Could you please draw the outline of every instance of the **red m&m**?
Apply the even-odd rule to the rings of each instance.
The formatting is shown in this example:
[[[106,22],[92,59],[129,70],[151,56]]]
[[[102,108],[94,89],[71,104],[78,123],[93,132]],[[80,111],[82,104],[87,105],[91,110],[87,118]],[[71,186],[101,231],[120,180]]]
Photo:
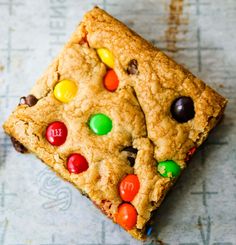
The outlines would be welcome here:
[[[118,213],[116,215],[116,222],[125,229],[127,230],[131,230],[136,224],[137,220],[137,212],[135,208],[131,204],[127,203],[124,203],[120,205],[118,209]]]
[[[124,177],[120,183],[119,188],[120,198],[121,196],[122,200],[129,202],[132,201],[138,192],[140,187],[139,179],[138,179],[137,175],[131,174],[130,174],[125,177]]]
[[[50,124],[49,125],[46,130],[46,138],[51,145],[59,146],[63,144],[66,140],[67,136],[67,128],[64,123],[57,121],[54,122]]]
[[[192,157],[192,155],[196,152],[197,148],[196,147],[192,147],[188,152],[186,157],[185,160],[185,161],[189,161],[190,157]]]
[[[86,159],[81,155],[77,153],[73,153],[75,154],[71,154],[67,160],[67,168],[70,173],[73,173],[78,174],[82,172],[87,170],[88,168],[88,163]]]

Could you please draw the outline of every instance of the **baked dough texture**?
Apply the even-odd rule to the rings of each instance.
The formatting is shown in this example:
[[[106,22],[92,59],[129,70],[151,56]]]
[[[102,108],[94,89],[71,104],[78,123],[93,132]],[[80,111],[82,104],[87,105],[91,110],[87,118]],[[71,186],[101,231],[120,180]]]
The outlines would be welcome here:
[[[175,181],[170,178],[164,178],[157,171],[157,162],[168,160],[174,160],[183,170],[186,166],[186,158],[190,148],[199,147],[222,116],[227,100],[147,41],[142,38],[123,24],[96,6],[85,15],[83,19],[62,51],[36,83],[31,92],[38,100],[37,104],[31,107],[24,105],[19,105],[12,113],[4,125],[5,132],[13,137],[49,166],[59,175],[75,185],[82,193],[87,195],[107,216],[114,220],[118,207],[122,202],[118,190],[119,183],[125,175],[133,173],[138,176],[140,183],[140,190],[131,203],[136,209],[138,214],[136,226],[128,232],[137,239],[145,239],[145,227],[151,216],[152,211],[160,205],[166,194]],[[113,53],[115,58],[114,70],[119,78],[119,88],[114,92],[108,92],[103,85],[103,78],[106,73],[106,66],[102,63],[95,49],[105,47]],[[173,101],[180,96],[190,96],[194,102],[195,114],[193,119],[185,123],[179,123],[172,118],[170,108]],[[47,125],[54,121],[63,121],[69,130],[66,142],[59,147],[50,145],[45,138],[45,132]],[[112,119],[113,125],[112,131],[108,135],[99,136],[92,133],[87,124],[91,115],[96,113],[104,113]],[[69,103],[61,103],[53,95],[54,86],[63,79],[68,79],[76,82],[78,89],[76,97]],[[70,174],[65,165],[68,156],[74,152],[82,154],[87,160],[89,164],[88,170],[80,174]],[[130,166],[126,153],[122,150],[129,145],[138,150],[134,166]],[[138,62],[138,72],[131,74],[127,73],[129,62],[134,59]]]

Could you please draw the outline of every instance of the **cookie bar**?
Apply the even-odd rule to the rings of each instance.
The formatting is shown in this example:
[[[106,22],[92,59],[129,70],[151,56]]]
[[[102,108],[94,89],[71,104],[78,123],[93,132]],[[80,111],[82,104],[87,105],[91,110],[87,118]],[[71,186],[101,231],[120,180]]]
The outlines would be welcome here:
[[[187,164],[189,159],[206,138],[211,129],[215,126],[222,116],[227,100],[147,41],[142,38],[123,24],[96,6],[85,15],[82,21],[62,51],[36,83],[29,95],[21,98],[20,103],[4,124],[4,129],[12,138],[13,143],[20,152],[28,151],[33,153],[62,177],[72,183],[110,218],[137,239],[145,239],[146,233],[150,235],[150,229],[146,230],[153,211],[158,208],[168,191]]]

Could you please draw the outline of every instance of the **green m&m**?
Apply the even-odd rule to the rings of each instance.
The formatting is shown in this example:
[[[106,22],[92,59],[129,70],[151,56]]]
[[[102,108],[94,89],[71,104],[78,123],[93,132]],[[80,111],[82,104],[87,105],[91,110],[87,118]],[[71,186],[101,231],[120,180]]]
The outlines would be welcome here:
[[[161,176],[165,177],[174,178],[174,177],[178,177],[181,172],[181,168],[180,167],[177,163],[172,160],[166,160],[168,161],[163,161],[158,163],[157,169]]]
[[[112,121],[109,117],[104,114],[100,113],[92,115],[88,123],[90,128],[93,132],[94,133],[98,135],[105,135],[109,133],[111,131],[112,127]]]

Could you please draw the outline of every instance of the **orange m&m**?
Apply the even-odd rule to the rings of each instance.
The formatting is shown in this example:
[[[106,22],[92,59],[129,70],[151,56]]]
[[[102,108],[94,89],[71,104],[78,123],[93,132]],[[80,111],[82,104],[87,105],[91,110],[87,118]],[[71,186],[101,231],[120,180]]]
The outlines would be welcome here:
[[[114,70],[110,69],[106,74],[104,78],[103,83],[104,86],[108,91],[113,92],[118,88],[119,82],[118,78]]]
[[[128,174],[130,175],[125,176],[122,180],[119,185],[119,191],[121,199],[128,202],[132,201],[138,192],[140,187],[139,179],[138,179],[137,175],[132,174]]]
[[[131,230],[136,224],[137,220],[137,212],[133,205],[132,205],[128,203],[124,203],[120,205],[118,209],[118,213],[116,215],[116,222],[125,229],[127,230]]]

